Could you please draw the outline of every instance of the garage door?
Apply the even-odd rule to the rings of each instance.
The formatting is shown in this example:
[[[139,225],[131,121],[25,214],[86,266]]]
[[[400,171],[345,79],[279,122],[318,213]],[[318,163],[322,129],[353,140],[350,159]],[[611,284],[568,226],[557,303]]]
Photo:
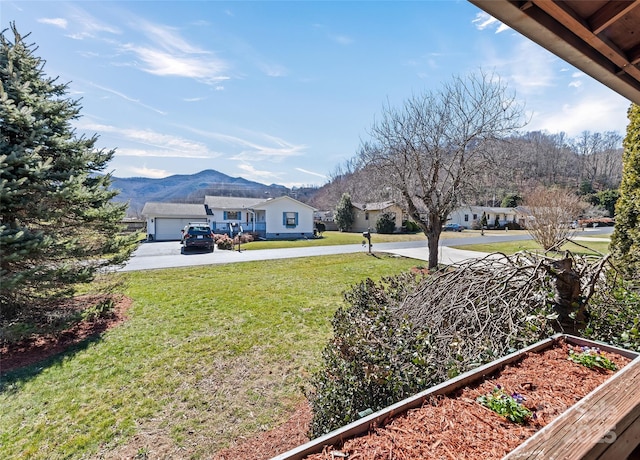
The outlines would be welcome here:
[[[198,219],[172,218],[155,218],[155,241],[170,241],[174,240],[179,241],[181,238],[181,230],[191,222],[199,221]]]

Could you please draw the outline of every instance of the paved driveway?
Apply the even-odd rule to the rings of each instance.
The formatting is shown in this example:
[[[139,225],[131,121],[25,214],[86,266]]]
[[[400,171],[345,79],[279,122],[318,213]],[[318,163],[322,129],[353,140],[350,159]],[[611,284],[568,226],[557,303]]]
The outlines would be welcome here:
[[[242,251],[216,250],[212,253],[204,252],[189,252],[185,254],[180,253],[181,244],[175,240],[174,242],[145,242],[139,246],[125,266],[118,269],[118,271],[129,271],[217,264],[316,256],[362,252],[367,252],[368,248],[359,244],[278,249],[271,249]],[[456,246],[472,244],[530,239],[527,234],[505,234],[488,234],[484,236],[462,238],[440,239],[439,258],[442,263],[449,264],[458,263],[466,259],[482,257],[487,254],[450,248],[448,244]],[[385,252],[424,261],[428,261],[428,252],[425,240],[417,241],[390,243],[374,243],[373,249],[377,252]],[[601,234],[606,237],[612,232],[611,228],[592,229],[584,234]]]

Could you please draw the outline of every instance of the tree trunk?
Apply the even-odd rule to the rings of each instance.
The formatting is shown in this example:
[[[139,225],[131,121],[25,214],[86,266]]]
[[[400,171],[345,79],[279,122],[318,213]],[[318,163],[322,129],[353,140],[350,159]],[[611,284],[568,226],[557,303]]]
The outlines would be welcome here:
[[[439,254],[438,250],[439,246],[439,240],[442,230],[442,222],[437,214],[430,214],[428,223],[423,229],[427,239],[427,244],[429,253],[428,258],[428,270],[437,269],[439,260]]]
[[[439,235],[431,235],[427,234],[427,242],[429,254],[428,267],[429,270],[438,268],[439,256],[438,251],[439,239]]]
[[[560,332],[575,334],[586,326],[586,316],[585,305],[581,298],[580,275],[573,268],[572,259],[566,258],[552,263],[549,272],[555,276],[555,283],[554,308],[558,314],[558,320],[560,328]]]

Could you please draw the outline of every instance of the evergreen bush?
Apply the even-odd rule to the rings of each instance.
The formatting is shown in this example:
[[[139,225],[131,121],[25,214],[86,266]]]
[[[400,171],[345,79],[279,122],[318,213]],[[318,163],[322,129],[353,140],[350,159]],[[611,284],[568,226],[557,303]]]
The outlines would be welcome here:
[[[382,213],[378,218],[376,222],[376,229],[377,233],[382,234],[391,234],[395,232],[396,225],[395,222],[395,215],[391,213]]]
[[[377,284],[368,278],[345,294],[346,305],[337,311],[332,321],[334,336],[324,351],[321,369],[312,376],[313,390],[307,395],[314,411],[311,426],[311,436],[318,437],[359,418],[359,414],[368,409],[376,411],[418,392],[431,384],[431,368],[430,345],[425,333],[416,333],[405,319],[395,316],[392,310],[407,294],[415,284],[415,277],[409,274],[393,278],[386,278]]]

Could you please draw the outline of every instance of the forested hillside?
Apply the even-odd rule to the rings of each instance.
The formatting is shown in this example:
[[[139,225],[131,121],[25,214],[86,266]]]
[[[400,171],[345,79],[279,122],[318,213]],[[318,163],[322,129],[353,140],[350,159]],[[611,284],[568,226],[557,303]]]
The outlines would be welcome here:
[[[516,194],[521,196],[537,185],[558,185],[568,187],[583,195],[618,188],[621,180],[622,162],[622,136],[615,132],[596,133],[586,132],[575,138],[569,138],[563,134],[552,134],[540,132],[526,132],[483,148],[487,150],[483,156],[483,162],[473,171],[467,173],[477,176],[477,184],[471,196],[465,199],[469,205],[499,205],[506,196]],[[344,191],[349,193],[353,201],[372,201],[389,199],[388,190],[369,177],[366,165],[359,165],[352,159],[336,168],[329,183],[317,191],[309,203],[318,209],[333,209]]]

